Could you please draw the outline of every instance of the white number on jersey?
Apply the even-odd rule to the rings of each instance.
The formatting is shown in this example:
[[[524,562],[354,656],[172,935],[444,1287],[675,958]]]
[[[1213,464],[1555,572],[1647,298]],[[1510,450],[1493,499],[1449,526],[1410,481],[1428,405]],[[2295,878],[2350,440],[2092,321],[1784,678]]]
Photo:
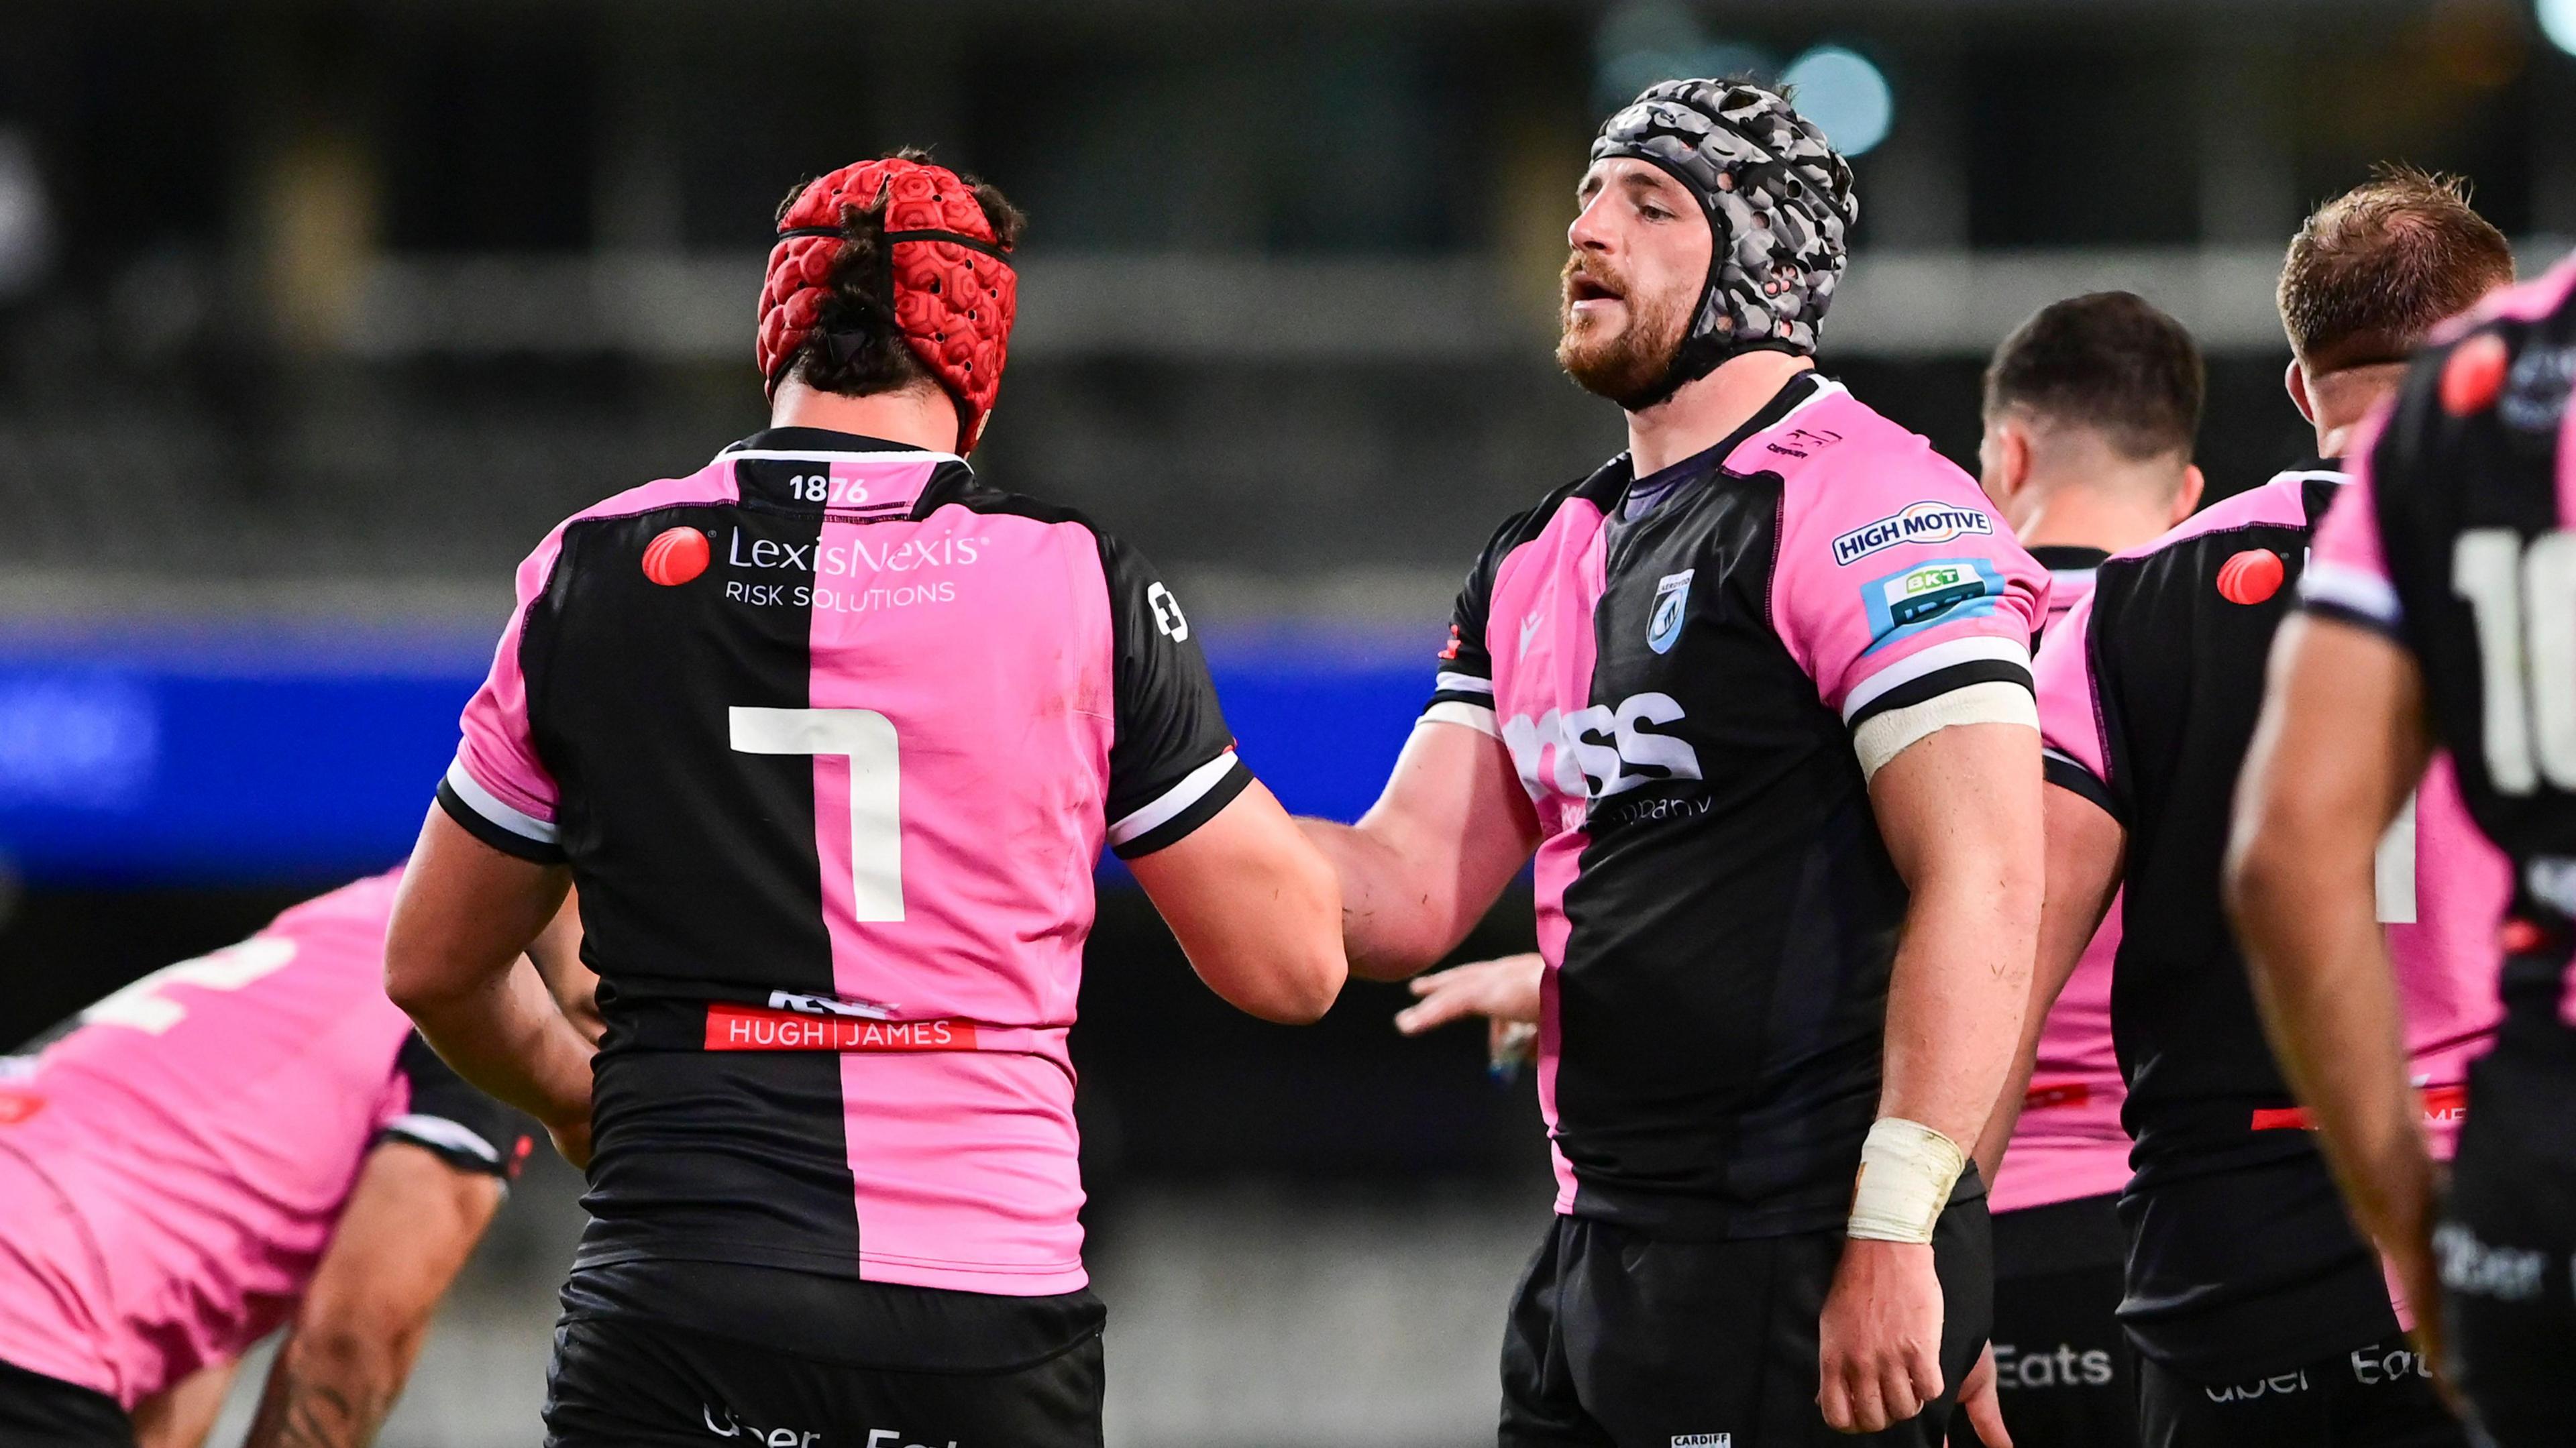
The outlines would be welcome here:
[[[853,708],[780,709],[735,706],[729,709],[730,743],[735,752],[770,755],[837,755],[849,759],[853,919],[863,923],[899,922],[905,918],[902,882],[898,737],[892,723],[879,712]]]
[[[82,1011],[80,1024],[122,1026],[158,1036],[178,1025],[186,1017],[185,1005],[163,993],[170,987],[184,985],[227,992],[242,989],[289,964],[299,949],[293,940],[262,935],[201,957],[166,966],[126,986]]]
[[[2543,780],[2558,790],[2576,790],[2576,533],[2557,531],[2536,538],[2526,550],[2515,530],[2494,528],[2467,531],[2456,540],[2453,559],[2454,593],[2470,602],[2476,618],[2483,689],[2482,749],[2489,778],[2499,792],[2510,795],[2531,794]]]

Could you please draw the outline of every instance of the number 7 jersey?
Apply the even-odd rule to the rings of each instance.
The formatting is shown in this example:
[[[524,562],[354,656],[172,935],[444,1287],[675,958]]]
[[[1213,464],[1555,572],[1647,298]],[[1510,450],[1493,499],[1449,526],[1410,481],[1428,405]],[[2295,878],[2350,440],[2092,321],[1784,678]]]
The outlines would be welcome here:
[[[656,1259],[730,1262],[1017,1296],[1082,1287],[1072,1069],[1066,1051],[1103,843],[1131,859],[1182,839],[1247,787],[1187,617],[1139,557],[1074,514],[984,487],[958,458],[832,432],[781,428],[731,447],[698,473],[617,496],[558,527],[519,571],[518,603],[438,800],[458,823],[501,851],[571,867],[608,1032],[596,1069],[589,1227],[577,1265]]]
[[[2307,611],[2384,633],[2420,662],[2430,720],[2456,762],[2470,815],[2514,863],[2513,923],[2506,928],[2505,1033],[2576,1060],[2576,1005],[2565,970],[2576,941],[2576,433],[2567,399],[2576,374],[2576,260],[2533,283],[2500,294],[2416,362],[2392,408],[2355,450],[2358,478],[2320,529],[2303,591]]]

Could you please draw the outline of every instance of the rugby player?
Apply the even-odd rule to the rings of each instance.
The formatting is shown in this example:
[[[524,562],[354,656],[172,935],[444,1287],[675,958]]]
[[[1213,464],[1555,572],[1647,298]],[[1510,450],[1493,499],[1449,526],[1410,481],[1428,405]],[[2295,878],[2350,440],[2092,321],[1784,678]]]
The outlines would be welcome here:
[[[2464,1441],[2407,1341],[2378,1256],[2355,1234],[2265,1039],[2218,891],[2232,795],[2254,728],[2266,654],[2305,564],[2311,532],[2345,481],[2338,463],[2364,413],[2396,384],[2406,352],[2437,322],[2511,277],[2507,245],[2453,190],[2416,173],[2390,172],[2319,208],[2291,243],[2279,281],[2279,309],[2294,352],[2288,391],[2315,429],[2319,459],[2208,509],[2156,541],[2103,563],[2092,595],[2048,636],[2038,667],[2048,758],[2049,881],[2035,1003],[2051,1002],[2118,889],[2126,891],[2111,1006],[2135,1171],[2119,1201],[2129,1259],[2121,1319],[2138,1353],[2142,1438],[2148,1445],[2414,1445]],[[2407,1070],[2424,1086],[2436,1122],[2450,1125],[2465,1063],[2493,1026],[2489,926],[2502,902],[2502,866],[2468,826],[2450,770],[2437,766],[2380,856],[2378,911],[2405,982]]]
[[[559,526],[520,569],[516,609],[419,842],[387,950],[390,989],[465,1076],[532,1110],[576,1150],[590,1137],[588,1226],[564,1292],[545,1417],[553,1444],[1095,1445],[1101,1440],[1103,1311],[1083,1268],[1073,1074],[1066,1051],[1103,842],[1126,860],[1209,985],[1251,1014],[1302,1023],[1326,1010],[1345,976],[1332,872],[1236,756],[1188,617],[1144,559],[1073,512],[990,488],[963,463],[991,415],[1014,311],[1019,215],[997,191],[908,153],[846,167],[796,189],[782,209],[760,305],[757,354],[773,425],[688,475],[622,493]],[[574,880],[608,1034],[596,1057],[508,964]]]
[[[2567,1365],[2576,1361],[2576,1110],[2576,1011],[2570,1011],[2569,960],[2576,941],[2576,805],[2576,664],[2568,525],[2576,450],[2567,401],[2576,370],[2576,261],[2506,295],[2416,361],[2380,430],[2352,448],[2356,479],[2325,520],[2303,583],[2303,616],[2284,624],[2261,728],[2242,790],[2229,875],[2238,919],[2285,1073],[2309,1107],[2355,1216],[2395,1264],[2418,1314],[2419,1343],[2446,1371],[2487,1437],[2508,1448],[2568,1440]],[[2398,1019],[2415,1004],[2371,929],[2373,845],[2436,750],[2448,750],[2473,818],[2512,861],[2510,910],[2501,932],[2503,1022],[2493,1052],[2471,1065],[2464,1126],[2446,1200],[2421,1131]]]
[[[1343,879],[1345,940],[1357,969],[1387,979],[1418,972],[1453,948],[1534,853],[1539,944],[1546,961],[1538,1080],[1559,1182],[1558,1219],[1525,1277],[1505,1335],[1502,1444],[1822,1443],[1842,1429],[1890,1443],[1936,1443],[1986,1334],[1991,1278],[1982,1184],[1965,1157],[2004,1079],[2024,1000],[2040,892],[2038,740],[2027,653],[2049,586],[1963,473],[1814,370],[1811,355],[1854,217],[1849,167],[1779,93],[1745,81],[1674,81],[1651,88],[1604,125],[1577,194],[1558,358],[1577,382],[1626,411],[1629,450],[1501,527],[1461,592],[1433,698],[1379,801],[1356,826],[1308,821]]]
[[[522,1119],[463,1083],[422,1043],[382,990],[383,944],[397,876],[365,879],[289,910],[248,941],[154,972],[89,1007],[37,1053],[0,1059],[0,1442],[12,1448],[194,1448],[213,1426],[241,1354],[276,1327],[286,1326],[248,1441],[252,1448],[368,1443],[401,1391],[435,1307],[487,1226],[529,1146]]]
[[[2004,1417],[2019,1448],[2115,1448],[2136,1442],[2135,1369],[2116,1318],[2125,1252],[2113,1203],[2128,1174],[2129,1139],[2118,1123],[2122,1091],[2110,1028],[2110,976],[2120,932],[2117,901],[2051,1010],[2026,1016],[2022,1029],[2037,1063],[2000,1168],[1992,1156],[2006,1133],[1989,1131],[1978,1162],[1990,1178],[1996,1261],[1994,1352]],[[2000,346],[1986,374],[1980,484],[2021,543],[2052,573],[2052,624],[2091,594],[2097,568],[2108,556],[2148,542],[2194,512],[2204,481],[2191,459],[2205,390],[2202,357],[2186,328],[2132,293],[2106,292],[2070,298],[2040,310]],[[1953,1443],[1974,1442],[1964,1425],[1953,1429]]]
[[[2118,1122],[2121,1087],[2109,1025],[2109,971],[2118,936],[2116,905],[2053,1010],[2028,1021],[2039,1063],[2001,1171],[1989,1161],[1996,1261],[1995,1339],[2005,1419],[2019,1448],[2116,1448],[2136,1440],[2135,1390],[2129,1350],[2115,1318],[2124,1254],[2113,1201],[2128,1175],[2128,1139]],[[2204,484],[2191,458],[2204,389],[2201,354],[2185,328],[2132,293],[2106,292],[2067,299],[2038,311],[2002,344],[1986,372],[1980,486],[2019,540],[2052,575],[2049,617],[2061,617],[2091,591],[2095,568],[2109,555],[2151,540],[2194,511]],[[1397,1016],[1398,1028],[1413,1036],[1469,1014],[1489,1017],[1495,1052],[1508,1050],[1507,1026],[1538,1021],[1544,961],[1533,953],[1446,969],[1410,982],[1419,1000]],[[1953,1443],[1978,1441],[1969,1424],[1953,1423]]]

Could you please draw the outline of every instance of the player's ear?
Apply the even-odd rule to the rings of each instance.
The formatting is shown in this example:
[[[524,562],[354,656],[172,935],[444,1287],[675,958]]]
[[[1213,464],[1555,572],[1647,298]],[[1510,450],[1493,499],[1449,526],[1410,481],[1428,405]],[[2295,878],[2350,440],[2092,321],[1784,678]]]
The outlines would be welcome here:
[[[2025,431],[2012,418],[2004,417],[1989,421],[1981,438],[1979,452],[1981,489],[1999,512],[2009,512],[2011,502],[2027,482],[2029,474],[2029,441]]]
[[[2309,394],[2306,376],[2302,364],[2294,358],[2288,366],[2285,376],[2285,386],[2297,409],[2303,417],[2313,425],[2315,418],[2313,402]]]
[[[2186,465],[2175,495],[2168,523],[2178,524],[2196,511],[2204,491],[2205,479],[2201,469],[2196,464]]]

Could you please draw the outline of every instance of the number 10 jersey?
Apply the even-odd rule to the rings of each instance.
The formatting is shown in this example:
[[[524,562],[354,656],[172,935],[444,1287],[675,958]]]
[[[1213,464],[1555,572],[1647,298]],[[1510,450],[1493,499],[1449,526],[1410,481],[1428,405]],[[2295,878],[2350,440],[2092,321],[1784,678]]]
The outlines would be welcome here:
[[[608,1030],[596,1068],[589,1227],[576,1266],[656,1259],[743,1263],[921,1286],[1033,1297],[1083,1287],[1073,1072],[1066,1051],[1103,843],[1130,859],[1182,839],[1247,787],[1187,616],[1140,557],[1075,514],[987,488],[959,458],[817,429],[779,429],[733,446],[696,474],[623,493],[559,526],[519,570],[518,602],[438,800],[461,825],[499,850],[571,868]]]

